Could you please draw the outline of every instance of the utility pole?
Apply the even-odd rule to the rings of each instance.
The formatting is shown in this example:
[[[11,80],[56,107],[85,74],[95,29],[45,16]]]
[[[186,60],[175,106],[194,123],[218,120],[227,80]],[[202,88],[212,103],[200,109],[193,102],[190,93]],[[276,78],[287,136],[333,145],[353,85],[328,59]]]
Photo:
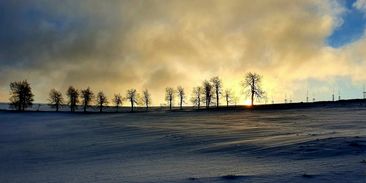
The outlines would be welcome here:
[[[366,99],[366,96],[365,85],[363,85],[363,99]]]
[[[307,104],[309,101],[308,91],[307,89],[306,100]]]
[[[287,94],[285,94],[285,100],[284,101],[286,105],[287,102]]]
[[[272,100],[272,104],[274,104],[273,96],[271,96]]]
[[[334,90],[333,88],[332,99],[333,103],[335,100]]]

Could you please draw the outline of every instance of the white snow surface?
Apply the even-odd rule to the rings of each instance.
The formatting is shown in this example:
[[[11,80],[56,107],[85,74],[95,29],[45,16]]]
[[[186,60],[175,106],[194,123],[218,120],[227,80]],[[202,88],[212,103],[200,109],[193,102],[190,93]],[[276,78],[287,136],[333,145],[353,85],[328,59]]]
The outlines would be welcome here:
[[[19,182],[35,183],[44,182],[104,182],[188,182],[335,182],[366,182],[366,108],[331,108],[323,109],[312,109],[227,112],[158,112],[136,113],[102,113],[30,112],[21,113],[8,111],[0,111],[0,182],[8,183]]]

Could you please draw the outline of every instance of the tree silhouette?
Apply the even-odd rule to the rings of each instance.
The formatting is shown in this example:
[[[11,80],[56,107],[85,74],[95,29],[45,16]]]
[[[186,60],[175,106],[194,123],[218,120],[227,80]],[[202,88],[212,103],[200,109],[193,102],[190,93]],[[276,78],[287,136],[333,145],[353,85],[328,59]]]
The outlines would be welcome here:
[[[248,93],[251,97],[251,104],[253,107],[254,103],[254,99],[257,98],[259,99],[260,98],[264,97],[265,92],[262,90],[261,85],[262,76],[258,75],[259,74],[249,72],[249,73],[246,74],[245,78],[242,83],[244,88],[246,89],[247,95]]]
[[[118,109],[121,104],[122,106],[122,104],[123,99],[120,94],[115,94],[113,100],[113,102],[116,106],[116,110],[118,113]]]
[[[131,106],[131,112],[135,111],[134,110],[134,104],[136,104],[137,106],[138,102],[138,95],[136,89],[130,89],[127,91],[127,95],[126,97],[128,101],[129,99]]]
[[[179,98],[180,104],[180,110],[184,109],[182,107],[182,106],[185,101],[184,102],[185,98],[185,92],[183,87],[182,86],[178,86],[177,89],[177,93]]]
[[[102,92],[104,91],[100,91],[99,93],[98,91],[97,98],[97,103],[99,107],[99,111],[102,112],[103,112],[103,106],[108,104],[108,100],[104,93]]]
[[[204,101],[207,109],[208,109],[212,101],[211,102],[213,94],[213,90],[212,90],[213,88],[210,82],[206,80],[203,83],[203,87]]]
[[[200,109],[201,100],[202,88],[203,87],[197,86],[199,87],[194,87],[192,92],[192,96],[191,101],[195,107],[196,105],[198,110],[199,109]]]
[[[216,106],[218,109],[219,105],[219,100],[220,96],[222,93],[222,83],[221,79],[217,76],[212,78],[211,79],[212,87],[214,91],[216,99]]]
[[[94,98],[94,94],[91,90],[89,86],[88,88],[81,91],[81,95],[83,100],[83,108],[85,113],[88,106],[89,108],[92,101]]]
[[[233,102],[232,101],[232,96],[233,98],[231,90],[227,89],[226,88],[224,95],[226,103],[226,106],[229,107],[229,103]]]
[[[69,86],[68,90],[67,91],[67,95],[69,99],[69,103],[71,112],[75,112],[76,107],[77,109],[77,105],[79,102],[79,91],[74,88],[73,86]]]
[[[151,104],[151,95],[147,89],[146,88],[143,92],[143,99],[142,97],[143,102],[142,100],[143,103],[146,107],[146,111],[150,110],[149,109],[149,105]]]
[[[166,94],[165,99],[169,104],[169,108],[171,111],[172,107],[172,104],[174,100],[174,89],[169,87],[167,88],[166,89]]]
[[[29,84],[27,80],[22,80],[24,81],[19,81],[11,82],[10,85],[10,89],[11,97],[9,98],[10,102],[10,105],[17,109],[19,111],[24,111],[27,107],[31,107],[33,103],[34,99],[33,98],[34,96],[31,90],[30,84]]]
[[[56,111],[59,111],[59,107],[64,103],[64,100],[61,92],[56,90],[57,89],[51,89],[49,95],[49,99],[48,99],[50,103],[51,107],[57,108],[56,109]]]

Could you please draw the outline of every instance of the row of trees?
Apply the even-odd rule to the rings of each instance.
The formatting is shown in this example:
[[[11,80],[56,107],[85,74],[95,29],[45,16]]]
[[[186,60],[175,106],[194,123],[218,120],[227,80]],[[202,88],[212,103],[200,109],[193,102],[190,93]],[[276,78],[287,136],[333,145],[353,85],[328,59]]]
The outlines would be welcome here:
[[[210,105],[215,104],[218,109],[219,106],[220,96],[222,96],[222,81],[218,76],[211,78],[209,81],[207,80],[204,81],[202,86],[198,86],[193,88],[191,101],[193,105],[200,109],[201,103],[205,104],[206,108],[209,108]],[[179,105],[182,110],[182,106],[185,102],[185,91],[183,87],[179,86],[178,86],[176,90],[170,87],[166,88],[166,93],[165,97],[166,101],[169,105],[170,110],[172,108],[172,104],[174,100],[175,94],[176,92],[176,95],[179,99]],[[227,105],[228,106],[230,102],[231,102],[233,97],[231,91],[229,90],[225,90],[225,98]],[[216,102],[213,102],[212,98],[216,98]]]
[[[58,111],[62,105],[69,105],[71,112],[75,112],[80,103],[83,107],[83,111],[86,112],[88,107],[94,102],[101,112],[110,103],[103,91],[99,91],[96,96],[90,88],[79,90],[71,86],[66,90],[67,102],[65,100],[61,92],[55,89],[51,89],[49,93],[49,104]],[[215,105],[218,109],[220,105],[220,98],[223,97],[227,106],[235,100],[233,94],[230,89],[223,90],[222,80],[217,76],[207,80],[203,81],[202,86],[193,87],[190,102],[200,110],[201,104],[204,104],[207,110],[211,105]],[[10,83],[10,87],[11,95],[10,99],[11,105],[20,111],[24,111],[28,107],[32,106],[33,98],[34,96],[31,90],[30,84],[26,81],[18,81]],[[146,89],[142,92],[142,96],[138,93],[136,89],[129,89],[124,98],[119,94],[115,94],[112,101],[115,106],[117,111],[124,101],[129,102],[132,110],[133,112],[136,105],[144,105],[147,111],[152,102],[150,92]],[[255,98],[260,98],[264,97],[264,92],[261,88],[261,76],[255,73],[248,73],[245,77],[241,84],[246,89],[246,93],[250,96],[252,106],[254,103]],[[186,103],[186,94],[184,88],[179,85],[176,89],[169,87],[165,89],[165,99],[169,106],[170,111],[172,109],[175,98],[178,97],[179,105],[180,109],[183,109],[183,104]]]
[[[223,93],[223,87],[222,80],[217,76],[209,80],[205,80],[202,86],[198,86],[193,88],[191,101],[193,105],[200,109],[201,103],[203,103],[207,109],[213,104],[218,108],[220,104],[220,97],[224,97],[228,108],[229,104],[235,100],[232,92],[230,89],[226,89]],[[253,107],[255,98],[261,98],[265,97],[265,93],[261,87],[261,81],[262,77],[255,73],[248,73],[245,77],[241,84],[246,90],[246,94],[250,96],[251,100],[251,104]],[[169,105],[170,110],[172,107],[172,103],[174,99],[174,94],[175,92],[173,88],[169,87],[170,88],[166,88],[166,96],[165,98]],[[183,87],[178,86],[176,92],[179,99],[179,104],[181,110],[182,106],[185,101],[185,92]]]
[[[109,104],[109,101],[103,91],[99,91],[96,96],[89,87],[85,89],[80,91],[76,89],[72,86],[70,86],[66,93],[68,99],[68,103],[67,103],[70,107],[71,112],[75,112],[76,109],[79,104],[82,104],[84,113],[88,109],[95,100],[96,105],[99,109],[100,112],[103,112],[103,108]],[[145,105],[147,111],[151,103],[151,95],[147,89],[143,91],[143,95],[142,97],[137,93],[136,89],[129,89],[125,97],[123,97],[119,94],[115,94],[112,101],[116,107],[117,113],[119,108],[123,103],[123,101],[128,101],[131,105],[131,111],[134,111],[135,105],[141,104]],[[61,92],[54,89],[52,89],[49,94],[49,101],[51,106],[56,108],[56,111],[58,111],[61,105],[65,104],[65,102]]]

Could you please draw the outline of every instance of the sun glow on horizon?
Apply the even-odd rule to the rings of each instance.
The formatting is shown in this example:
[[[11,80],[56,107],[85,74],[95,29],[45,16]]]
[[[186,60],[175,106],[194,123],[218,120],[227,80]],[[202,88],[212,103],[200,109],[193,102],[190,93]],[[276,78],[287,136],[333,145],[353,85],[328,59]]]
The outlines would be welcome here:
[[[248,99],[244,101],[244,105],[247,106],[251,106],[251,100]]]

